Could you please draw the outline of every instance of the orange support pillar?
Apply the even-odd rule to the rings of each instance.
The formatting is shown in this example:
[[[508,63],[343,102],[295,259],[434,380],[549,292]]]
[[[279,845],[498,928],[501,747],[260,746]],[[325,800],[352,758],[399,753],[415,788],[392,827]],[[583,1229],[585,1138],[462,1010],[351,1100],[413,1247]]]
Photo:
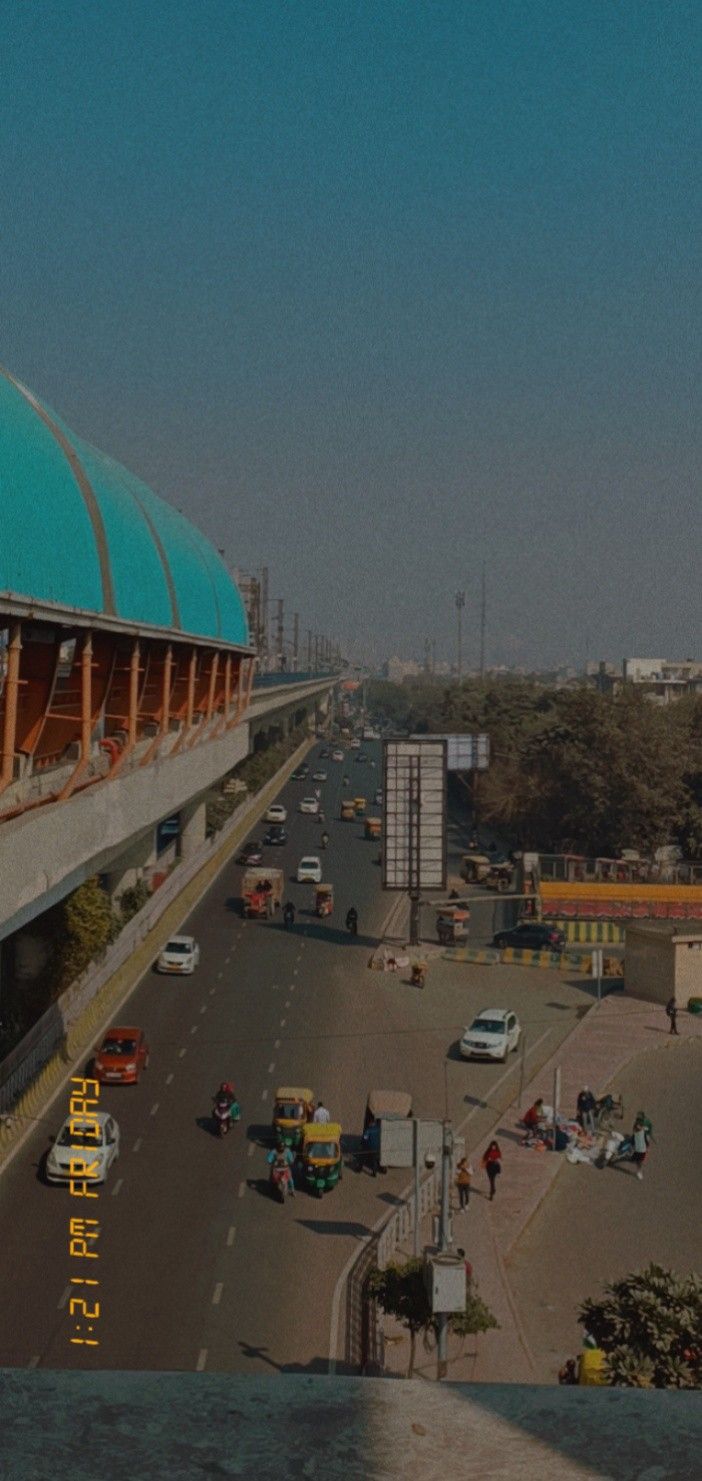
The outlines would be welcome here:
[[[21,649],[21,624],[17,622],[12,625],[7,653],[7,666],[4,687],[4,705],[1,766],[0,771],[0,792],[4,791],[13,780],[17,719]]]
[[[56,799],[62,801],[69,798],[89,765],[93,718],[92,714],[92,635],[89,631],[84,635],[81,653],[81,713],[80,758],[70,777]]]

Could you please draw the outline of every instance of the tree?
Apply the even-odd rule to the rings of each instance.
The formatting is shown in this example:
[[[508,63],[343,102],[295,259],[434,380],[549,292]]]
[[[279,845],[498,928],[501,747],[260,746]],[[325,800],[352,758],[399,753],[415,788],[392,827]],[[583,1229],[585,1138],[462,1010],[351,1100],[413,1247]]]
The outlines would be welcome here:
[[[651,1263],[647,1268],[608,1285],[602,1298],[585,1300],[579,1311],[579,1320],[606,1354],[609,1379],[613,1386],[698,1389],[702,1382],[702,1278],[695,1274],[682,1277]]]
[[[393,1315],[408,1329],[410,1336],[410,1352],[407,1377],[413,1377],[417,1334],[422,1333],[426,1343],[437,1336],[436,1318],[432,1312],[424,1277],[424,1262],[422,1258],[411,1258],[401,1265],[390,1264],[385,1270],[373,1269],[368,1278],[367,1291],[378,1303],[386,1314]],[[498,1327],[496,1319],[468,1283],[465,1311],[451,1315],[450,1328],[461,1337]]]
[[[55,979],[55,990],[60,993],[74,981],[92,961],[99,957],[118,932],[120,926],[108,896],[95,877],[87,880],[62,902],[61,911],[62,917],[58,950],[58,969]]]

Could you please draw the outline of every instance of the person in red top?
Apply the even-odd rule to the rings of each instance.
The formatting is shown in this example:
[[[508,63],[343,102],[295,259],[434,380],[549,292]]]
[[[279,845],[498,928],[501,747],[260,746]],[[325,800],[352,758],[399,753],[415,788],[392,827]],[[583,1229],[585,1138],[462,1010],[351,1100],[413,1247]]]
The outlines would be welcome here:
[[[523,1123],[529,1131],[533,1131],[543,1122],[543,1100],[540,1096],[535,1102],[527,1111],[523,1117]]]
[[[482,1158],[482,1165],[487,1175],[490,1187],[489,1199],[492,1201],[495,1195],[495,1188],[497,1176],[501,1173],[501,1151],[496,1140],[492,1140]]]

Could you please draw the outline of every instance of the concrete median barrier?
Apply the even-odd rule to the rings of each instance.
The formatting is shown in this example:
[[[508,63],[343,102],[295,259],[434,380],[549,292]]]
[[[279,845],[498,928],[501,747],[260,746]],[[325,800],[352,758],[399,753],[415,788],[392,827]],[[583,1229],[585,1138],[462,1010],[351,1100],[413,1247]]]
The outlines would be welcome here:
[[[473,963],[482,965],[499,963],[501,954],[499,950],[495,948],[447,947],[441,953],[442,958],[448,961]]]
[[[568,942],[575,944],[611,945],[623,944],[625,937],[625,926],[609,921],[584,921],[550,917],[544,922],[553,928],[563,931]]]

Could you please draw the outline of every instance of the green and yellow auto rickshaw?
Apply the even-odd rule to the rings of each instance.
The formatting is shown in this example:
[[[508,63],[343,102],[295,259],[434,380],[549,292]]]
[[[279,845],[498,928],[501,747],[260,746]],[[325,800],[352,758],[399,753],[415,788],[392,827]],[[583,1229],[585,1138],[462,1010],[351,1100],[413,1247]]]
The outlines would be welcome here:
[[[314,1096],[312,1090],[308,1088],[281,1086],[276,1092],[273,1110],[273,1129],[276,1139],[280,1138],[288,1148],[296,1149],[300,1146],[303,1130],[311,1119],[314,1109]]]
[[[300,1165],[300,1184],[306,1187],[319,1198],[338,1183],[342,1176],[341,1125],[334,1123],[316,1123],[312,1122],[303,1127],[299,1151]]]

